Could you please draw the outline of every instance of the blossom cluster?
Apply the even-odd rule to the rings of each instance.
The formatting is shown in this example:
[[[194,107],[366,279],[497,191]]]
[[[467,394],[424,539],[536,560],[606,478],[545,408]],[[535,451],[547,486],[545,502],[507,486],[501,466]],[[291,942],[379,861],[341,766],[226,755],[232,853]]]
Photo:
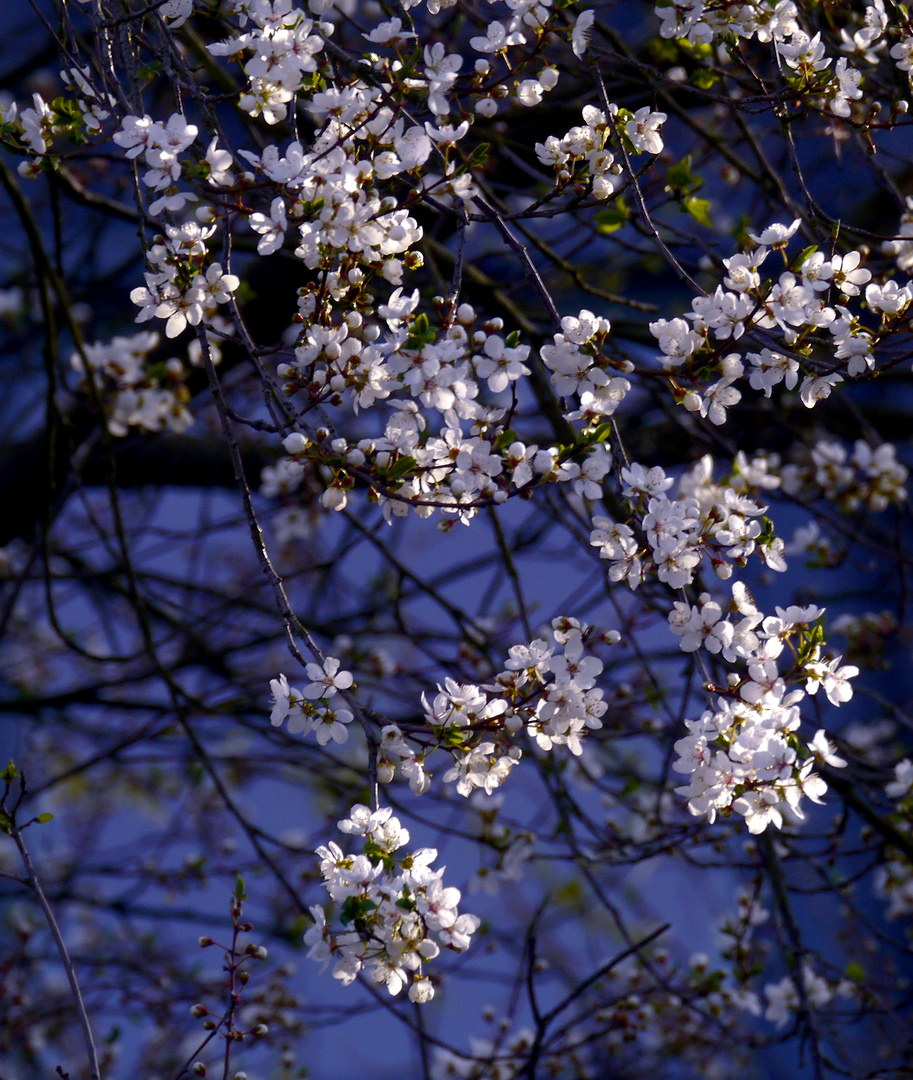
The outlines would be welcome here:
[[[442,776],[444,783],[455,783],[458,793],[467,797],[477,790],[490,794],[502,785],[523,754],[516,738],[523,732],[544,752],[565,745],[572,754],[580,756],[586,731],[600,729],[606,708],[603,690],[595,685],[604,665],[600,659],[585,652],[585,644],[598,640],[613,645],[621,636],[615,631],[597,635],[574,618],[563,617],[553,620],[548,637],[537,638],[528,644],[511,646],[505,666],[487,685],[463,684],[447,677],[435,696],[422,695],[426,728],[408,732],[408,738],[398,724],[384,727],[378,754],[379,778],[385,782],[393,781],[397,767],[415,794],[424,794],[431,787],[431,777],[425,767],[426,758],[437,749],[450,753],[453,765]]]
[[[194,419],[186,407],[190,396],[186,386],[187,369],[180,359],[173,357],[153,367],[148,360],[160,343],[159,334],[152,332],[142,332],[131,336],[116,336],[108,342],[90,344],[71,356],[71,367],[85,377],[91,372],[107,419],[108,430],[114,435],[124,436],[131,427],[147,431],[169,430],[180,433],[192,425]]]
[[[711,1061],[714,1075],[730,1075],[731,1061],[725,1064],[715,1058],[720,1030],[737,1026],[743,1014],[760,1015],[762,1010],[758,994],[742,985],[725,969],[715,968],[705,954],[695,953],[676,970],[667,951],[657,948],[644,963],[624,963],[610,969],[600,982],[600,1000],[592,1008],[600,1027],[598,1040],[570,1024],[559,1039],[550,1039],[537,1060],[549,1076],[570,1078],[603,1076],[607,1057],[614,1062],[629,1056],[642,1068],[657,1052],[668,1051],[679,1063],[693,1059],[706,1068]],[[470,1036],[468,1052],[464,1055],[442,1047],[435,1050],[431,1071],[432,1080],[515,1080],[526,1075],[535,1041],[534,1031],[525,1027],[513,1030],[509,1018],[499,1018],[491,1007],[484,1012],[495,1029],[490,1037]]]
[[[732,666],[725,689],[718,688],[715,703],[697,721],[685,720],[688,735],[674,744],[679,757],[673,768],[691,778],[689,784],[676,790],[687,798],[689,811],[696,816],[706,814],[712,823],[718,811],[742,815],[751,834],[763,832],[770,823],[778,827],[805,817],[801,806],[804,796],[818,803],[828,787],[814,768],[821,761],[835,769],[845,765],[822,729],[806,744],[798,734],[801,722],[799,703],[822,688],[832,705],[842,705],[852,697],[851,681],[859,669],[823,654],[823,636],[817,624],[824,612],[815,606],[776,608],[776,615],[766,616],[757,609],[741,582],[732,585],[731,601],[724,606],[703,592],[695,605],[678,600],[668,618],[684,652],[705,651]],[[787,666],[781,671],[781,657],[788,658]]]
[[[20,164],[18,171],[26,179],[34,179],[44,166],[51,164],[50,147],[58,137],[63,136],[78,144],[100,133],[117,103],[113,95],[104,93],[92,85],[92,72],[88,66],[71,65],[60,72],[61,80],[74,96],[70,99],[62,96],[50,104],[37,92],[33,93],[31,107],[19,108],[16,102],[4,103],[0,108],[0,135],[19,152],[28,155]]]
[[[209,45],[209,51],[214,55],[241,59],[246,52],[254,55],[242,64],[250,83],[239,101],[239,107],[252,116],[262,116],[266,123],[274,125],[283,120],[304,76],[317,71],[316,58],[324,48],[324,37],[333,34],[333,23],[316,24],[288,0],[273,3],[268,0],[253,0],[238,6],[241,25],[251,24],[251,29],[226,41]]]
[[[622,491],[632,508],[630,523],[618,523],[603,515],[594,517],[589,541],[609,563],[609,580],[626,582],[633,589],[650,576],[677,590],[692,583],[703,556],[707,556],[719,578],[729,578],[735,565],[742,565],[756,551],[771,570],[784,571],[783,544],[762,520],[766,508],[753,497],[757,492],[779,486],[779,478],[768,473],[768,459],[759,457],[749,461],[740,452],[733,475],[725,482],[712,481],[713,460],[707,455],[679,478],[676,499],[666,494],[676,481],[657,466],[648,469],[635,462],[621,470]]]
[[[794,91],[806,89],[817,108],[846,119],[854,113],[852,103],[863,98],[862,73],[848,62],[851,57],[859,64],[876,65],[885,46],[884,37],[889,27],[884,0],[868,0],[861,25],[841,28],[839,49],[845,54],[836,59],[829,55],[820,32],[811,35],[801,26],[799,5],[789,0],[725,0],[721,3],[712,3],[708,0],[674,0],[654,10],[660,21],[660,34],[663,38],[686,39],[694,47],[708,46],[732,38],[773,45],[782,76]],[[905,38],[892,47],[890,54],[903,70],[908,70],[910,51]]]
[[[612,462],[607,447],[595,440],[566,448],[524,444],[502,421],[506,410],[480,402],[482,379],[492,394],[512,393],[515,382],[528,374],[529,347],[520,343],[516,334],[504,335],[502,319],[485,320],[479,327],[473,306],[461,303],[452,321],[436,332],[425,315],[415,315],[419,294],[404,297],[399,287],[378,310],[386,329],[351,312],[336,326],[308,325],[295,352],[295,363],[279,366],[290,395],[302,390],[313,402],[348,399],[354,411],[387,399],[390,411],[382,436],[351,443],[320,428],[311,439],[296,431],[283,441],[288,457],[278,466],[292,484],[311,461],[327,470],[328,485],[322,498],[324,505],[341,511],[357,478],[371,478],[372,497],[383,504],[388,519],[411,512],[426,518],[439,509],[467,523],[483,502],[500,502],[532,483],[569,483],[577,495],[597,499]],[[606,377],[596,361],[588,380],[595,393],[580,392],[590,429],[597,418],[611,413],[630,385],[625,380]],[[565,319],[565,327],[584,327],[591,313]],[[577,330],[577,342],[588,344],[585,330]],[[593,364],[587,355],[580,367]],[[431,425],[437,412],[440,424]],[[405,400],[393,394],[407,392]]]
[[[779,1028],[783,1028],[800,1012],[803,1006],[794,975],[788,975],[776,983],[769,984],[764,987],[764,994],[767,1002],[763,1017]],[[819,1010],[833,1001],[835,997],[850,997],[857,991],[854,985],[849,979],[842,979],[834,983],[817,974],[808,961],[804,961],[801,968],[801,976],[805,998],[811,1007]]]
[[[435,751],[444,750],[453,762],[442,778],[445,783],[455,783],[458,793],[467,797],[477,790],[490,794],[502,785],[522,754],[516,739],[523,732],[544,752],[563,745],[579,756],[586,731],[600,728],[605,710],[604,691],[595,685],[604,665],[600,659],[585,652],[586,643],[614,644],[621,638],[616,630],[597,634],[574,618],[563,617],[554,619],[548,635],[509,649],[506,665],[488,684],[463,684],[447,677],[433,697],[422,696],[426,726],[405,729],[395,723],[383,727],[377,754],[378,780],[389,784],[398,772],[416,795],[430,790],[432,775],[426,768],[426,759]],[[275,727],[287,723],[289,733],[306,735],[313,731],[320,745],[345,742],[353,713],[331,702],[336,693],[353,687],[353,676],[331,655],[320,664],[310,663],[305,670],[310,681],[302,690],[292,687],[284,674],[270,682],[274,703],[270,721]]]
[[[188,326],[199,326],[205,318],[210,325],[219,305],[229,304],[241,281],[236,275],[224,272],[219,261],[204,267],[207,251],[206,242],[215,232],[214,226],[203,226],[191,221],[179,226],[166,226],[165,232],[146,254],[150,269],[143,274],[147,285],[131,290],[131,300],[141,309],[135,320],[140,323],[156,318],[165,320],[165,333],[168,338],[178,337]]]
[[[564,416],[569,422],[581,421],[588,426],[594,426],[613,414],[631,389],[631,383],[625,378],[610,373],[614,370],[629,373],[633,367],[630,361],[614,360],[606,355],[605,346],[611,327],[609,320],[584,308],[575,316],[566,316],[561,319],[561,332],[554,334],[552,343],[541,346],[540,353],[542,361],[551,373],[550,380],[557,394],[564,398],[577,394],[580,409],[565,411]]]
[[[913,268],[913,197],[907,196],[895,238],[882,242],[882,253],[893,258],[901,271],[908,272]],[[913,45],[913,38],[911,38],[911,45]]]
[[[274,702],[270,717],[272,726],[280,726],[285,722],[290,733],[305,736],[313,732],[319,745],[324,746],[331,741],[338,744],[346,743],[348,736],[347,726],[354,718],[353,713],[332,700],[338,692],[351,690],[354,681],[351,673],[341,669],[341,660],[328,655],[321,663],[310,663],[305,666],[309,683],[301,690],[291,687],[284,673],[269,682]]]
[[[825,565],[833,556],[815,520],[800,528],[789,547],[775,534],[762,497],[775,491],[810,502],[826,497],[847,513],[878,512],[905,501],[908,470],[897,460],[895,447],[886,443],[874,448],[862,439],[855,443],[852,455],[837,441],[820,440],[809,449],[807,462],[783,464],[777,455],[759,454],[749,460],[741,450],[736,456],[730,476],[714,481],[712,457],[706,456],[678,478],[675,499],[667,494],[676,482],[658,466],[647,469],[635,462],[621,470],[622,493],[628,500],[632,512],[627,522],[616,522],[602,514],[593,518],[590,542],[609,563],[609,580],[627,582],[632,589],[653,577],[675,589],[691,585],[705,555],[719,578],[727,579],[755,553],[770,570],[785,572],[787,552],[813,552]]]
[[[178,185],[183,169],[181,155],[190,148],[199,133],[198,126],[189,123],[181,113],[174,113],[164,124],[154,121],[152,117],[128,115],[124,118],[120,130],[114,133],[113,141],[124,150],[129,160],[144,160],[149,169],[142,177],[143,184],[159,194],[149,207],[149,213],[154,217],[165,211],[177,211],[198,198],[193,193],[179,190]],[[227,165],[231,156],[218,149],[217,139],[213,139],[206,153],[206,160],[215,176],[219,177],[219,164]]]
[[[892,848],[884,865],[878,868],[875,881],[876,892],[890,902],[887,914],[889,919],[901,918],[908,919],[913,915],[913,862],[907,856]],[[913,837],[913,761],[905,758],[895,766],[893,779],[885,787],[885,795],[895,803],[894,821],[904,836]]]
[[[886,443],[874,448],[863,440],[857,440],[850,455],[841,443],[821,439],[810,450],[807,465],[793,464],[784,465],[780,473],[783,491],[789,495],[813,499],[823,497],[833,502],[846,513],[854,514],[860,511],[880,512],[892,503],[899,504],[907,499],[906,483],[909,471],[897,460],[895,446]]]
[[[847,641],[846,654],[852,659],[856,659],[870,667],[883,667],[886,663],[884,655],[887,646],[899,629],[898,619],[893,612],[886,609],[855,614],[844,613],[835,618],[831,624],[831,633],[844,636]]]
[[[609,110],[612,120],[610,124],[605,111],[592,105],[585,105],[582,110],[583,124],[572,127],[563,137],[551,135],[534,147],[539,163],[555,168],[557,181],[563,184],[589,177],[592,196],[599,201],[610,199],[621,186],[622,167],[615,159],[614,153],[606,147],[621,126],[634,152],[658,155],[663,151],[662,125],[668,118],[666,113],[653,111],[646,105],[632,113],[611,103]]]
[[[325,888],[338,910],[340,929],[333,929],[327,922],[327,912],[321,904],[310,907],[315,925],[304,935],[309,957],[326,967],[333,962],[333,976],[347,986],[366,968],[371,978],[395,996],[408,986],[408,997],[415,1003],[425,1003],[434,996],[434,987],[424,968],[444,950],[465,951],[481,922],[476,916],[459,912],[460,890],[442,884],[443,869],[431,868],[438,852],[433,847],[403,852],[411,837],[388,807],[372,811],[358,803],[338,825],[340,832],[362,839],[362,853],[348,856],[334,841],[317,849]]]
[[[800,226],[799,218],[788,225],[777,223],[750,237],[756,248],[724,258],[725,280],[711,295],[698,295],[692,302],[692,311],[678,317],[653,321],[648,325],[660,349],[659,361],[674,377],[678,400],[688,411],[697,412],[719,425],[725,423],[727,411],[742,398],[735,384],[748,373],[748,384],[768,397],[779,383],[791,390],[799,384],[799,398],[808,409],[829,396],[835,386],[846,379],[867,375],[875,366],[875,349],[886,332],[902,319],[913,296],[910,283],[873,283],[871,271],[861,265],[862,252],[855,250],[829,256],[813,247],[804,249],[774,281],[762,280],[760,270],[774,249],[783,251]],[[880,317],[880,329],[867,328],[849,306],[864,290],[867,309]],[[743,337],[765,343],[758,351],[746,351],[744,355],[729,349]],[[707,386],[707,371],[715,371],[722,377]],[[822,329],[831,335],[828,346],[819,339]]]
[[[187,380],[191,369],[202,366],[202,346],[198,340],[188,343],[186,360],[174,355],[162,360],[158,355],[161,339],[159,333],[147,331],[125,336],[116,336],[109,341],[87,344],[71,354],[70,367],[81,376],[82,389],[91,404],[102,410],[111,435],[124,436],[131,429],[153,432],[167,430],[177,433],[185,432],[195,421],[188,407],[190,396]],[[209,355],[213,364],[218,365],[222,358],[222,340],[232,337],[234,326],[219,314],[211,313],[206,321],[211,332],[207,332]],[[90,372],[96,388],[90,391],[88,378]]]

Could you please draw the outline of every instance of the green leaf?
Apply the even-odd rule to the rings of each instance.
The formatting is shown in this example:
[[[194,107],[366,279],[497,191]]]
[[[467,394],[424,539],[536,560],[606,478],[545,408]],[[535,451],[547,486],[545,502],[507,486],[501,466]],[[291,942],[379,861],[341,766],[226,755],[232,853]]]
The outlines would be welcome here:
[[[682,200],[683,209],[693,217],[699,223],[707,227],[712,227],[712,222],[709,215],[710,205],[710,200],[689,196]]]
[[[387,474],[390,479],[398,479],[403,478],[409,474],[416,465],[416,461],[412,456],[404,455],[388,468]]]
[[[37,816],[36,821],[42,824],[49,822],[53,819],[54,815],[49,812],[45,812]]]
[[[410,327],[406,347],[412,349],[420,349],[426,344],[433,342],[436,336],[436,330],[430,326],[428,316],[424,313],[420,313],[414,320]]]
[[[597,232],[602,235],[609,234],[623,227],[629,219],[629,210],[623,196],[619,196],[612,204],[598,211],[594,216],[594,220]]]
[[[680,51],[676,42],[668,39],[654,38],[647,45],[650,58],[654,65],[666,67],[676,63],[679,59]],[[656,7],[665,6],[671,6],[671,0],[657,0]]]
[[[82,122],[82,114],[76,103],[76,102],[64,97],[58,97],[52,101],[50,108],[52,112],[56,114],[60,122],[71,122],[75,121]]]
[[[257,298],[257,294],[246,280],[242,279],[238,288],[233,294],[238,303],[242,306],[249,303]]]
[[[680,161],[671,166],[666,172],[666,181],[668,188],[673,190],[690,191],[695,190],[702,182],[701,177],[695,177],[691,171],[692,157],[690,153]]]
[[[364,853],[373,866],[387,862],[389,857],[385,849],[372,840],[367,840],[364,846]]]
[[[10,759],[7,767],[0,774],[0,779],[10,783],[19,775],[18,770],[13,760]]]
[[[719,80],[719,75],[711,70],[704,68],[698,68],[692,74],[690,78],[692,84],[701,89],[708,90],[712,88]]]
[[[739,219],[731,234],[739,247],[743,247],[754,246],[748,233],[748,228],[752,221],[747,214],[743,214]]]
[[[709,973],[700,983],[701,990],[705,993],[713,993],[718,990],[725,980],[725,973],[721,971],[714,971]]]
[[[644,696],[646,701],[650,705],[654,712],[657,712],[664,696],[662,690],[655,687],[651,684],[647,684],[644,689]]]
[[[236,878],[236,884],[232,896],[239,901],[243,901],[247,899],[244,880],[242,876],[239,873]]]
[[[349,925],[354,922],[363,921],[378,905],[366,897],[350,896],[345,901],[340,911],[340,922],[344,925]]]
[[[764,545],[769,544],[772,540],[776,538],[773,521],[768,516],[762,516],[762,532],[758,539],[758,543]]]
[[[518,437],[516,433],[513,429],[507,429],[500,434],[494,443],[494,448],[499,451],[505,450],[516,441],[518,441]]]
[[[805,260],[813,254],[818,251],[818,245],[813,244],[808,246],[795,257],[793,261],[793,266],[797,268],[801,267]]]
[[[630,777],[625,780],[622,791],[622,797],[628,796],[640,790],[641,786],[641,781],[635,777]]]
[[[571,879],[555,891],[554,896],[555,900],[561,905],[569,907],[578,907],[581,903],[584,897],[582,886],[578,880]]]
[[[198,162],[188,162],[183,164],[183,175],[188,179],[207,179],[211,174],[211,166],[206,160]]]

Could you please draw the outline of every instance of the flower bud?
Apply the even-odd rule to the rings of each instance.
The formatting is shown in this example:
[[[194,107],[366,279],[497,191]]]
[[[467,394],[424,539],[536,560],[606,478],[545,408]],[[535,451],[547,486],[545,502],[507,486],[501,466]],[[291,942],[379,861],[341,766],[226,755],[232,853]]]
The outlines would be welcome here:
[[[414,982],[410,988],[408,994],[410,1001],[417,1004],[425,1003],[431,1000],[434,995],[434,989],[431,983],[428,979],[423,978]]]
[[[343,488],[332,486],[325,490],[321,497],[320,501],[326,508],[340,511],[345,508],[347,501],[347,493]]]
[[[283,441],[283,447],[288,454],[295,454],[303,452],[307,447],[307,441],[303,435],[297,432],[291,432]]]

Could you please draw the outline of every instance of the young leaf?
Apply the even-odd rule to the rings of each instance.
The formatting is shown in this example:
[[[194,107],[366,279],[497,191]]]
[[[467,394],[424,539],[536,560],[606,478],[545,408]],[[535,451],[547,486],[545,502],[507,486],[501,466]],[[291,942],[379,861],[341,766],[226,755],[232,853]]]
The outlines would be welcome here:
[[[707,227],[712,227],[712,222],[709,215],[710,205],[709,200],[700,198],[693,196],[689,196],[683,199],[682,205],[685,211],[688,213],[699,223]]]

